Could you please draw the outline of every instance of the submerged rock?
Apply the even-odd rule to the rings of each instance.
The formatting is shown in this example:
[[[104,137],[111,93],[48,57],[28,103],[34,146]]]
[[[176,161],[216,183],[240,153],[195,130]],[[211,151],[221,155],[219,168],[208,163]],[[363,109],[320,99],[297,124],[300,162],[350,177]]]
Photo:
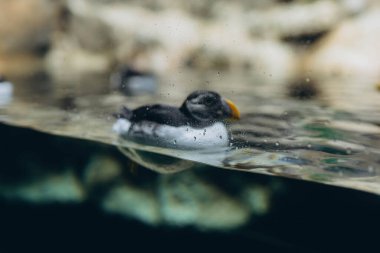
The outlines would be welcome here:
[[[77,203],[82,202],[85,198],[85,192],[81,184],[72,171],[69,170],[61,174],[48,175],[31,181],[14,185],[6,185],[0,186],[0,196],[13,199],[17,199],[35,203],[49,203],[60,202],[64,203],[71,202]]]
[[[137,187],[133,186],[128,183],[123,184],[112,188],[104,198],[101,205],[106,211],[119,214],[129,218],[137,219],[138,220],[151,225],[157,225],[160,221],[161,217],[159,210],[159,203],[157,198],[152,190]]]
[[[129,218],[133,218],[152,225],[181,226],[189,226],[201,229],[216,230],[225,230],[237,228],[244,225],[254,217],[265,214],[269,210],[270,192],[266,188],[249,184],[245,184],[241,185],[237,195],[232,195],[219,184],[215,184],[202,177],[202,173],[191,171],[186,171],[181,173],[166,175],[159,175],[157,179],[142,187],[133,184],[132,182],[126,181],[109,190],[102,201],[102,206],[106,211],[119,214]]]
[[[34,131],[0,125],[0,129],[4,139],[3,152],[8,152],[9,156],[3,157],[0,172],[0,199],[39,205],[45,205],[54,203],[67,204],[87,204],[91,202],[91,206],[98,206],[108,213],[117,214],[128,219],[134,219],[151,226],[191,227],[200,229],[217,230],[226,230],[239,228],[258,216],[266,214],[273,193],[270,188],[259,182],[255,179],[254,175],[198,165],[196,169],[172,174],[159,174],[138,166],[123,156],[113,147],[97,143],[54,137]],[[24,146],[14,142],[14,136],[25,140]]]
[[[120,177],[122,173],[122,165],[116,160],[108,156],[102,155],[98,155],[91,158],[91,159],[87,165],[84,170],[84,176],[83,180],[86,186],[90,187],[102,184],[108,183]]]
[[[199,177],[191,172],[187,171],[174,175],[161,177],[160,183],[159,196],[161,204],[161,211],[164,221],[169,224],[173,224],[179,226],[190,225],[205,229],[229,229],[238,227],[245,224],[250,219],[250,211],[244,203],[233,197],[226,194],[223,190]]]

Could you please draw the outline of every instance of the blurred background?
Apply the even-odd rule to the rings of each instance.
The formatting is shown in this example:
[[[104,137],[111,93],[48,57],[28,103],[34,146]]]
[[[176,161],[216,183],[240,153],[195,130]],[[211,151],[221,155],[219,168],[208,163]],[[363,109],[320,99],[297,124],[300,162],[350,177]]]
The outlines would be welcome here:
[[[0,75],[7,78],[11,84],[0,83],[0,123],[1,146],[0,185],[0,252],[23,252],[28,249],[50,252],[100,249],[107,251],[156,248],[177,251],[183,248],[248,249],[263,251],[310,252],[324,252],[331,250],[369,249],[377,245],[377,233],[380,223],[380,200],[378,195],[347,189],[290,179],[284,179],[207,167],[169,175],[159,175],[130,161],[111,145],[109,127],[113,121],[112,114],[124,103],[139,105],[153,101],[179,104],[192,89],[213,89],[236,98],[242,112],[248,114],[253,107],[262,105],[269,115],[263,128],[273,123],[271,103],[288,108],[289,103],[301,110],[311,102],[327,108],[361,115],[364,123],[357,127],[355,120],[339,128],[367,136],[359,140],[379,140],[380,112],[380,2],[376,0],[207,0],[201,1],[155,0],[0,0]],[[355,179],[357,175],[349,170],[342,173]],[[74,139],[77,137],[98,141],[106,144]],[[369,192],[379,192],[378,183]],[[363,176],[373,175],[376,167]],[[254,95],[261,98],[254,103]]]
[[[7,76],[28,76],[40,72],[46,73],[55,81],[74,82],[84,75],[110,74],[126,66],[140,72],[168,76],[194,70],[197,74],[216,71],[254,78],[253,86],[264,83],[277,84],[277,89],[285,94],[310,97],[318,94],[330,104],[342,108],[357,108],[362,104],[378,106],[380,74],[379,41],[379,3],[375,0],[276,0],[232,1],[212,0],[191,2],[164,0],[157,1],[79,0],[56,1],[42,0],[1,0],[0,5],[1,12],[0,29],[0,72]]]

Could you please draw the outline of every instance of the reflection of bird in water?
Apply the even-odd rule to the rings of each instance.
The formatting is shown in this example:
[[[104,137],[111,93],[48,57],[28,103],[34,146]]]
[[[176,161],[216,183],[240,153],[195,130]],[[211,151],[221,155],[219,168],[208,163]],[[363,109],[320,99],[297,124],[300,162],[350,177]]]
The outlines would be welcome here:
[[[221,97],[218,93],[210,91],[195,91],[189,95],[179,108],[171,106],[158,104],[142,106],[134,110],[130,110],[124,107],[121,113],[118,115],[119,119],[114,125],[113,129],[123,138],[146,144],[187,149],[191,149],[217,147],[224,147],[229,145],[229,132],[224,121],[227,119],[238,119],[240,114],[236,106],[230,101]]]
[[[9,104],[11,102],[13,93],[13,84],[0,75],[0,106],[5,106]]]

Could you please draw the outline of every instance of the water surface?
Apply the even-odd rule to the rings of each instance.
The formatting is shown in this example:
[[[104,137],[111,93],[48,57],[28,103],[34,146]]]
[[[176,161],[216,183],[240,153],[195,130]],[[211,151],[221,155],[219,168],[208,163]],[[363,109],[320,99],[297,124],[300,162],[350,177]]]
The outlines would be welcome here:
[[[12,101],[0,108],[0,120],[8,124],[28,127],[53,134],[92,140],[119,146],[121,150],[134,160],[148,167],[163,166],[176,171],[206,164],[223,169],[230,169],[248,172],[288,177],[347,187],[376,193],[380,193],[380,180],[378,175],[380,171],[380,113],[370,101],[365,101],[358,110],[330,107],[324,96],[315,101],[302,101],[287,98],[285,88],[275,82],[268,84],[240,74],[228,75],[217,72],[200,76],[193,73],[177,73],[169,78],[161,78],[156,94],[143,96],[129,97],[111,89],[107,76],[93,76],[60,83],[53,83],[47,79],[29,80],[13,80],[14,90]],[[120,140],[112,130],[112,125],[116,120],[111,114],[118,111],[121,105],[127,105],[132,108],[151,102],[179,105],[188,94],[195,89],[211,89],[217,91],[237,104],[242,113],[242,120],[231,123],[232,139],[231,146],[223,150],[219,149],[203,151],[184,151],[148,146]]]

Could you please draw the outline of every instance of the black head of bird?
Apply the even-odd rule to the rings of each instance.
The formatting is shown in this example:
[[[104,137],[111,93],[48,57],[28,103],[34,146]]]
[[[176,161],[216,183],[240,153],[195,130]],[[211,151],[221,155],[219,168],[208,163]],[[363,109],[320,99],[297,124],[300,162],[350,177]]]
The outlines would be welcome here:
[[[188,116],[194,118],[195,120],[203,122],[208,121],[215,121],[227,119],[240,119],[240,113],[235,105],[230,100],[222,98],[218,93],[210,91],[195,91],[188,96],[180,108],[181,111]]]

